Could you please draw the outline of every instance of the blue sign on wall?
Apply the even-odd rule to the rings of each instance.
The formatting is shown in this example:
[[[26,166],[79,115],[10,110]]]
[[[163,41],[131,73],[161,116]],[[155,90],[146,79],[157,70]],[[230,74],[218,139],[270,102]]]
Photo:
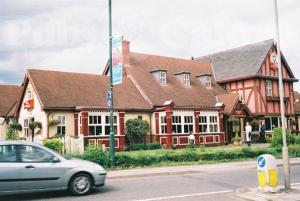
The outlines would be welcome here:
[[[259,156],[257,160],[258,164],[258,166],[262,168],[265,167],[266,161],[264,157],[263,156]]]

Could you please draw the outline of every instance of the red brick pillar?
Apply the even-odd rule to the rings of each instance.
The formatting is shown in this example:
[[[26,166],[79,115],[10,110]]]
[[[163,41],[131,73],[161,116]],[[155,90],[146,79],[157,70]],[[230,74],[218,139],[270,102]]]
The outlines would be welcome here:
[[[172,135],[173,131],[172,126],[172,119],[173,109],[173,105],[167,105],[165,106],[166,116],[167,132],[167,148],[172,148]]]
[[[220,135],[220,144],[224,144],[225,139],[224,124],[224,115],[220,113],[219,114],[219,129],[221,134]]]
[[[74,135],[77,136],[78,136],[78,113],[74,113]]]
[[[125,113],[121,112],[123,113],[119,113],[119,121],[120,131],[120,135],[121,135],[119,139],[119,148],[120,150],[124,150],[125,146],[125,124],[124,119]]]
[[[198,111],[194,111],[194,120],[195,134],[199,134],[199,116],[200,112]],[[195,143],[198,147],[200,144],[200,140],[199,136],[195,135]]]
[[[157,112],[154,113],[155,119],[155,139],[154,137],[155,141],[156,142],[160,142],[159,138],[158,134],[159,136],[159,126],[160,128],[159,121],[159,113]]]
[[[86,136],[89,134],[88,131],[88,112],[86,111],[82,111],[81,114],[82,131],[82,133],[85,137]]]

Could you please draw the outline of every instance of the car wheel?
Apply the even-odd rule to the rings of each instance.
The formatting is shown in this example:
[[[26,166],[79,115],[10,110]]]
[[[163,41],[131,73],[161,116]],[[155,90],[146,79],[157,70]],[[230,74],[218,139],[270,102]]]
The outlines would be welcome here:
[[[80,196],[85,195],[90,192],[90,191],[92,187],[92,181],[91,177],[88,174],[82,173],[75,175],[71,180],[70,182],[69,189],[73,195]]]

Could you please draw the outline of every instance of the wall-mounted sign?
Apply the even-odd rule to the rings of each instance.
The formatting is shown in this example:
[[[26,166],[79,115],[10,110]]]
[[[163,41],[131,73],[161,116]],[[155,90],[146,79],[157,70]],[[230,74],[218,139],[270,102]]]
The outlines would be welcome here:
[[[24,104],[24,109],[30,110],[34,108],[34,99],[29,99],[31,100],[27,100]]]
[[[123,36],[117,36],[119,37],[114,37],[112,40],[112,80],[113,78],[112,83],[114,85],[122,83],[123,66],[123,62],[122,49]]]
[[[270,60],[269,58],[270,62],[269,61],[270,65],[269,63],[270,67],[271,68],[276,68],[277,66],[277,54],[274,52],[273,51],[270,55]]]

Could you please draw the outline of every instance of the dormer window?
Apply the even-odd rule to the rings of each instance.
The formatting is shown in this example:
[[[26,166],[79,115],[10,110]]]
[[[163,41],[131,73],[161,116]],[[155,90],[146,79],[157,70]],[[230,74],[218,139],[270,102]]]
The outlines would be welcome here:
[[[159,81],[159,82],[162,86],[166,86],[167,84],[167,71],[163,69],[159,69],[155,70],[151,71],[151,72],[157,81]]]
[[[188,72],[178,72],[180,73],[176,73],[175,75],[177,78],[185,87],[189,87],[190,85],[190,73]]]
[[[207,74],[203,74],[196,76],[199,81],[203,84],[204,84],[206,88],[212,88],[211,79],[211,75]]]

